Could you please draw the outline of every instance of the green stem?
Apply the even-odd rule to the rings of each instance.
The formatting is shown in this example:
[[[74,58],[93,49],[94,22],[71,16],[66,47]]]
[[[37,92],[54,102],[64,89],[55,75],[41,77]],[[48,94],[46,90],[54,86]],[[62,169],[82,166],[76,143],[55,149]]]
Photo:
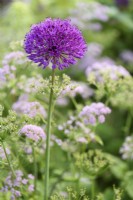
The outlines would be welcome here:
[[[71,100],[76,109],[78,109],[78,106],[76,101],[74,97],[70,97]]]
[[[15,178],[16,176],[16,175],[13,168],[7,153],[6,150],[5,145],[3,141],[1,141],[2,146],[7,160],[9,166],[12,173]]]
[[[95,196],[95,179],[92,179],[91,190],[91,199],[94,200]]]
[[[35,150],[34,146],[32,146],[33,156],[34,170],[34,190],[36,194],[37,184],[37,177],[38,173],[36,159]]]
[[[48,200],[49,190],[49,171],[50,155],[50,141],[51,127],[51,123],[52,111],[53,105],[52,107],[53,99],[53,91],[54,93],[53,89],[54,81],[55,74],[55,70],[53,68],[52,73],[52,85],[49,98],[49,102],[48,115],[47,130],[46,148],[46,164],[45,179],[45,189],[44,200]]]
[[[131,112],[129,112],[127,117],[126,124],[124,128],[125,133],[126,137],[130,132],[130,129],[132,121],[132,117]]]

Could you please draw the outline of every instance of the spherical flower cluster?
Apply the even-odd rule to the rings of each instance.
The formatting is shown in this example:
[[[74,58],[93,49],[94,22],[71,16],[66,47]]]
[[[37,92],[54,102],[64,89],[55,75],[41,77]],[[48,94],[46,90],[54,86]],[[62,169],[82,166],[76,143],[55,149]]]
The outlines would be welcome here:
[[[120,149],[120,153],[122,154],[122,158],[126,160],[127,159],[131,159],[132,161],[133,157],[133,136],[130,136],[126,137],[126,138],[121,148]]]
[[[26,100],[24,96],[22,96],[18,101],[14,103],[12,107],[14,111],[18,114],[25,114],[29,116],[31,118],[33,118],[37,116],[41,116],[45,118],[46,118],[46,112],[42,105],[38,102],[31,102],[27,101],[27,97],[26,96]],[[22,98],[24,97],[24,99]]]
[[[102,61],[104,62],[98,62],[94,63],[91,67],[88,67],[86,71],[86,75],[88,78],[93,74],[97,82],[103,82],[104,80],[104,76],[106,76],[111,79],[113,80],[117,80],[120,77],[125,77],[130,76],[129,72],[123,67],[121,66],[117,66],[113,64],[106,62]]]
[[[81,120],[82,118],[85,124],[89,124],[94,126],[98,124],[96,123],[104,123],[105,121],[105,115],[109,114],[111,113],[111,109],[103,104],[104,103],[98,102],[100,103],[93,103],[89,106],[85,106],[79,114],[79,118],[80,116]]]
[[[33,125],[29,124],[31,125],[26,125],[20,130],[20,134],[23,135],[24,135],[28,138],[36,142],[38,142],[40,140],[44,140],[46,137],[46,135],[41,127],[34,125]]]
[[[23,172],[20,170],[16,170],[15,173],[16,177],[15,178],[11,172],[10,172],[4,182],[4,185],[0,191],[5,193],[10,191],[11,192],[11,196],[10,199],[12,200],[16,200],[16,199],[21,197],[22,196],[21,191],[23,187],[29,191],[27,192],[33,192],[34,190],[34,185],[30,182],[33,182],[34,176],[30,174],[29,174],[27,178],[24,178]]]
[[[2,160],[6,159],[6,156],[4,151],[2,147],[0,147],[0,157]],[[10,152],[10,151],[7,147],[6,149],[6,152],[9,156]]]
[[[72,64],[75,64],[77,58],[81,59],[84,55],[86,50],[86,44],[81,33],[76,26],[72,25],[70,20],[55,19],[47,18],[46,20],[40,23],[36,24],[32,26],[30,32],[26,34],[25,38],[24,47],[29,59],[36,63],[44,68],[45,68],[50,64],[48,63],[52,63],[52,67],[53,69],[58,68],[61,70],[68,67]]]

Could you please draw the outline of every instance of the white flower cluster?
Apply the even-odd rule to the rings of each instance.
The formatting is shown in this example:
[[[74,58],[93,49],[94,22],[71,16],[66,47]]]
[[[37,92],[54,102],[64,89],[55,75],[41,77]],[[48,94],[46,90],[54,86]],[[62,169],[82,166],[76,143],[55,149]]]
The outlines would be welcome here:
[[[65,96],[74,97],[77,95],[79,95],[84,99],[88,98],[88,97],[92,96],[93,92],[94,91],[85,84],[86,83],[78,82],[73,82],[67,86],[66,87],[65,89],[64,87],[64,91],[63,89],[59,97],[60,98],[61,98]]]
[[[102,29],[102,26],[100,22],[105,22],[109,20],[110,7],[104,5],[97,2],[90,2],[86,3],[82,2],[83,3],[79,2],[81,3],[77,3],[76,8],[70,11],[72,12],[70,13],[72,22],[78,26],[82,29],[87,29],[91,30],[98,31]]]
[[[133,136],[130,136],[126,137],[126,138],[121,148],[120,149],[120,153],[122,154],[122,158],[126,160],[127,159],[131,159],[132,161],[133,157]]]
[[[86,75],[88,78],[89,79],[92,75],[94,76],[96,81],[99,82],[103,82],[106,75],[109,79],[116,80],[120,77],[126,77],[130,76],[130,74],[125,68],[121,66],[117,66],[113,64],[103,61],[104,62],[98,62],[94,63],[91,67],[89,66],[86,71]]]
[[[43,106],[38,102],[30,102],[28,101],[28,97],[27,95],[23,95],[19,97],[18,101],[13,104],[12,108],[17,114],[22,115],[20,114],[25,114],[29,116],[31,118],[33,118],[37,116],[43,116],[41,117],[46,118],[47,115],[45,110]]]

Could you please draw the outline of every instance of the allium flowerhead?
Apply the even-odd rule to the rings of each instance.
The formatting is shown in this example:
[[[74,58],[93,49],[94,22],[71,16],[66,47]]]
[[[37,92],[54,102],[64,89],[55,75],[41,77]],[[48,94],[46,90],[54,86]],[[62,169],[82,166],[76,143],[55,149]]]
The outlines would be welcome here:
[[[29,33],[26,34],[24,43],[24,47],[29,59],[36,63],[43,68],[45,68],[50,64],[48,63],[52,63],[52,69],[58,68],[61,70],[68,67],[72,64],[75,64],[77,58],[81,59],[84,55],[87,48],[86,44],[81,33],[76,26],[72,25],[70,20],[56,19],[47,18],[46,20],[32,26],[29,32]]]

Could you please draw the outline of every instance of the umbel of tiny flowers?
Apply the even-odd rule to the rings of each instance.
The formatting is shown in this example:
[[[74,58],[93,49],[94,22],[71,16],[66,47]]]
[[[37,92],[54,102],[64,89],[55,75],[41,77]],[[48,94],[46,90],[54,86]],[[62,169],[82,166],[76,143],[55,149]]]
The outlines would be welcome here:
[[[41,138],[42,140],[45,139],[45,134],[42,128],[38,126],[34,125],[29,124],[31,125],[26,125],[20,130],[20,134],[23,134],[24,135],[31,140],[32,140],[36,142],[38,142]]]
[[[50,64],[52,64],[52,72],[51,87],[49,99],[48,117],[47,122],[47,128],[46,151],[46,159],[45,182],[45,191],[44,200],[48,200],[49,177],[50,150],[50,142],[51,124],[51,120],[53,108],[53,96],[54,92],[53,90],[55,75],[55,70],[57,67],[60,71],[68,67],[72,64],[76,64],[77,60],[77,58],[81,59],[84,55],[86,51],[87,47],[87,46],[82,35],[80,31],[76,26],[72,24],[70,20],[66,19],[55,19],[47,18],[46,20],[32,26],[29,32],[26,34],[24,44],[24,48],[27,54],[29,59],[38,64],[38,65],[44,69],[45,68]]]

